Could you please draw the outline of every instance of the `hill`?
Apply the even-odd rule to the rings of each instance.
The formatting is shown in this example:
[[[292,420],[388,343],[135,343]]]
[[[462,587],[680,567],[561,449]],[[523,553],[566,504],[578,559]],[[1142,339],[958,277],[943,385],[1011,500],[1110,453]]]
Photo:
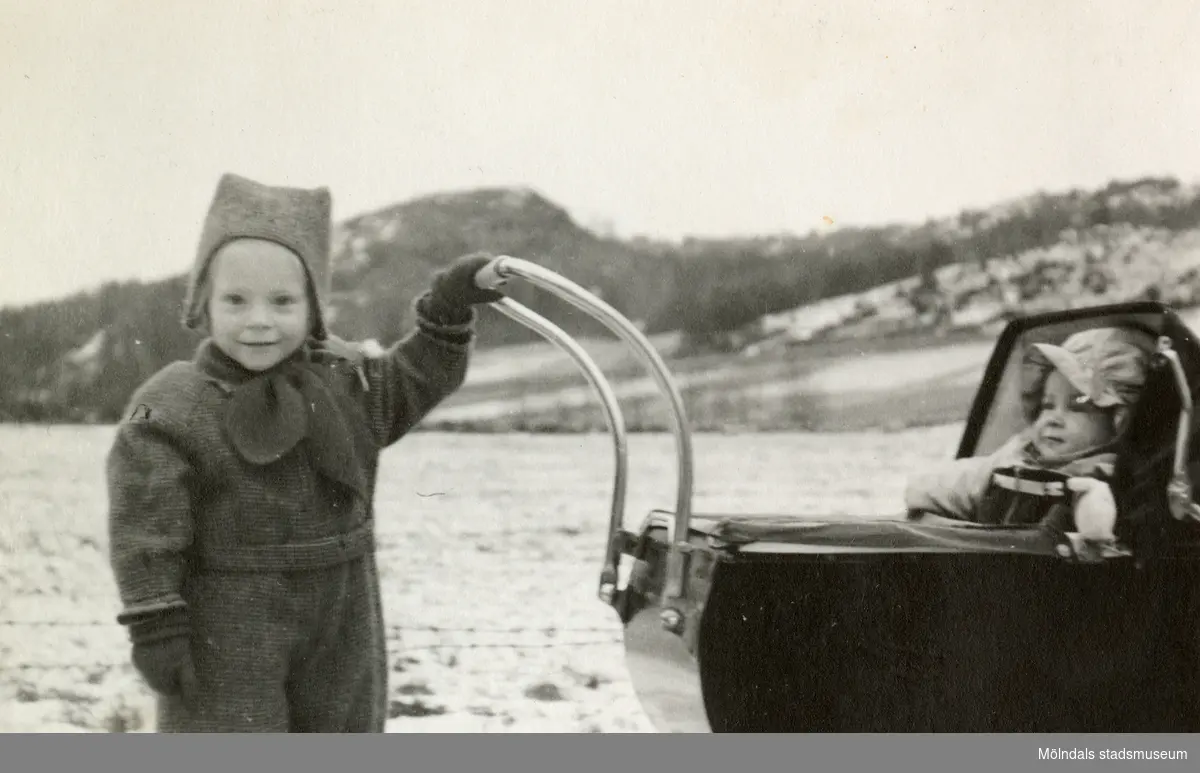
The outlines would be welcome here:
[[[652,338],[679,382],[692,425],[701,430],[861,430],[953,422],[964,418],[1000,328],[1016,314],[1115,302],[1146,297],[1164,299],[1183,311],[1184,318],[1200,334],[1200,228],[1177,232],[1125,224],[1067,231],[1059,243],[1010,256],[945,266],[924,277],[916,275],[860,293],[847,294],[760,318],[727,334],[727,352],[692,354],[679,334]],[[464,390],[429,418],[430,426],[554,431],[604,428],[604,416],[566,355],[544,347],[484,352]],[[611,338],[585,341],[585,347],[613,379],[630,427],[662,431],[670,427],[664,404],[649,376],[628,350]]]
[[[334,233],[334,326],[345,338],[390,341],[403,335],[412,321],[408,314],[410,301],[426,287],[433,273],[459,255],[479,250],[516,255],[564,275],[602,297],[627,316],[642,321],[655,312],[657,301],[671,282],[671,265],[619,242],[599,237],[576,224],[565,211],[531,189],[483,189],[426,196],[345,221]],[[571,306],[524,285],[511,289],[513,298],[553,318],[571,333],[597,332],[601,329]],[[532,340],[524,329],[503,325],[481,325],[481,347]]]
[[[343,337],[391,342],[412,324],[408,306],[436,269],[461,253],[481,249],[518,255],[561,273],[605,298],[650,333],[686,387],[691,415],[703,429],[737,426],[838,427],[837,407],[811,376],[850,357],[944,345],[986,346],[997,325],[1015,313],[1051,306],[1158,295],[1184,308],[1200,299],[1200,187],[1152,177],[1086,191],[1034,195],[914,226],[889,225],[809,234],[667,242],[603,238],[575,224],[566,211],[530,189],[489,189],[425,196],[339,223],[335,233],[333,330]],[[155,283],[109,283],[93,292],[25,308],[0,310],[0,418],[9,420],[114,421],[134,386],[171,359],[189,356],[196,342],[175,323],[183,293],[183,276]],[[427,425],[542,429],[596,427],[601,421],[572,362],[496,311],[485,310],[479,356],[466,386]],[[597,322],[544,292],[517,282],[511,294],[586,342],[628,399],[634,427],[663,427],[641,367]],[[957,397],[923,409],[848,407],[846,417],[888,424],[941,420],[964,387],[949,374]]]

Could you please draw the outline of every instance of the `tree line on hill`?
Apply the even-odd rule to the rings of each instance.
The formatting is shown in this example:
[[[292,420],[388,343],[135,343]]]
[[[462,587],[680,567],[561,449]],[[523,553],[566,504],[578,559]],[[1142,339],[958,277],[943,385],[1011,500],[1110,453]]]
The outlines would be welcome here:
[[[1056,244],[1064,229],[1123,223],[1177,231],[1200,226],[1200,197],[1183,190],[1176,179],[1146,179],[1112,183],[1098,191],[1033,196],[1022,206],[963,212],[955,218],[916,225],[847,228],[824,233],[666,242],[602,238],[577,226],[561,209],[539,197],[526,196],[506,209],[471,193],[437,197],[399,206],[390,214],[403,225],[394,234],[368,230],[365,217],[346,222],[345,230],[359,241],[354,253],[343,243],[335,270],[335,333],[350,339],[374,338],[386,344],[405,334],[412,324],[410,302],[436,269],[461,253],[479,248],[529,257],[591,289],[651,333],[680,330],[693,349],[719,346],[724,335],[762,316],[916,275],[928,276],[943,265],[1015,254]],[[0,421],[114,421],[120,416],[134,387],[168,362],[191,356],[198,339],[179,325],[185,277],[179,276],[157,281],[107,282],[95,290],[23,307],[0,309]],[[571,305],[519,283],[511,288],[511,295],[576,335],[605,333],[595,322]],[[486,347],[532,340],[537,335],[488,309],[479,344]],[[91,342],[94,350],[73,359],[66,356]]]

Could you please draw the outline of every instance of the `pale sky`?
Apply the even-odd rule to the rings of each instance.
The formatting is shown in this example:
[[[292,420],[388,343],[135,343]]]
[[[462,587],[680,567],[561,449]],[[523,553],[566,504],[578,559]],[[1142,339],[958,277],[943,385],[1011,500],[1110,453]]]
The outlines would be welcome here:
[[[498,185],[528,185],[562,206],[585,227],[607,222],[622,236],[678,237],[810,232],[828,215],[836,225],[916,222],[1036,191],[1101,186],[1111,179],[1160,174],[1200,181],[1200,62],[1200,3],[1195,0],[894,0],[727,0],[381,0],[372,3],[347,0],[0,0],[0,306],[54,297],[115,279],[164,277],[187,269],[216,179],[227,170],[275,184],[330,185],[338,219],[429,193]]]

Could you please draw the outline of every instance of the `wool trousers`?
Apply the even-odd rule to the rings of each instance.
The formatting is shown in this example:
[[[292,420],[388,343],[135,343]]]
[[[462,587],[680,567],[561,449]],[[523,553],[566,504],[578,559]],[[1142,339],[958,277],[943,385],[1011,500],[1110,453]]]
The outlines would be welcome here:
[[[294,572],[197,572],[188,577],[185,596],[192,614],[191,643],[197,686],[190,696],[159,696],[157,710],[158,732],[284,733],[289,732],[354,733],[384,732],[387,707],[387,656],[375,554],[370,553],[334,567]]]

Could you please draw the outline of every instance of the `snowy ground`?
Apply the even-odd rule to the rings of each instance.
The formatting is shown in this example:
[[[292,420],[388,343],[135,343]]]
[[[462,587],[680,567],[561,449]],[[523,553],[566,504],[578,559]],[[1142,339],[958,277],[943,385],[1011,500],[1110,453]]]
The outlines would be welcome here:
[[[607,436],[452,435],[421,433],[406,439],[386,454],[380,480],[381,561],[392,664],[390,732],[652,732],[638,705],[624,666],[619,623],[594,596],[611,491],[611,442]],[[128,664],[124,633],[111,621],[118,606],[106,559],[103,458],[112,434],[109,428],[0,426],[0,732],[91,732],[152,730],[150,704]],[[958,426],[890,433],[827,435],[703,435],[695,437],[695,511],[891,513],[899,508],[905,473],[925,459],[953,455]],[[671,436],[631,436],[628,522],[635,523],[649,508],[674,506],[675,466]]]

